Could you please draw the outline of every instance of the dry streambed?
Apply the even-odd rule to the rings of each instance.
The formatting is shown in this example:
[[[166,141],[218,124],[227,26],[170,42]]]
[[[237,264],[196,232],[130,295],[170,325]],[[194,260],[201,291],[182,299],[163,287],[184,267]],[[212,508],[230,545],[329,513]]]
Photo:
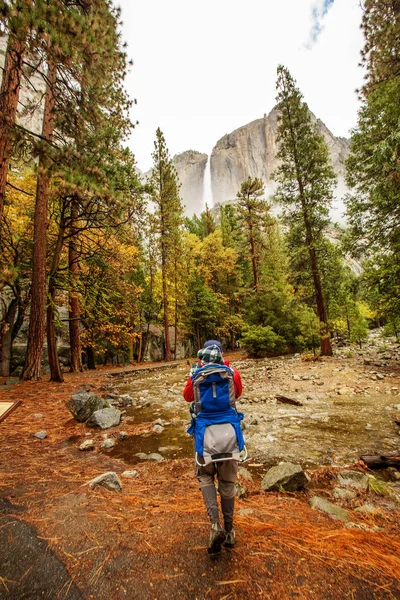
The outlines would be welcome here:
[[[394,420],[400,413],[400,403],[397,353],[398,345],[392,344],[392,354],[387,352],[385,361],[374,347],[349,357],[349,350],[337,351],[336,357],[314,362],[304,362],[300,356],[258,360],[240,359],[232,361],[242,374],[244,392],[237,408],[244,413],[245,438],[253,462],[260,463],[266,468],[282,460],[288,460],[308,467],[350,464],[356,462],[361,454],[378,454],[395,452],[400,445],[399,429]],[[110,382],[108,389],[119,394],[127,393],[133,398],[133,405],[127,408],[126,420],[139,426],[140,432],[116,443],[108,452],[133,464],[144,460],[144,454],[157,453],[166,458],[181,458],[192,454],[191,438],[185,433],[189,422],[188,407],[182,397],[182,390],[186,381],[188,366],[182,365],[177,368],[160,372],[136,373],[132,376]],[[279,394],[302,403],[297,406],[279,403],[276,398]]]

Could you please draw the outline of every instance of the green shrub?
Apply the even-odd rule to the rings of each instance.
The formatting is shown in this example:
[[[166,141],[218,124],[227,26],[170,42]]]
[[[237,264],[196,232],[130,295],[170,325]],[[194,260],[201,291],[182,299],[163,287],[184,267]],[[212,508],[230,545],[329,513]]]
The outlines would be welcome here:
[[[244,326],[243,333],[241,340],[242,347],[246,349],[251,356],[256,357],[261,357],[273,353],[279,353],[285,351],[285,341],[282,337],[275,333],[270,326],[252,325],[254,326]]]

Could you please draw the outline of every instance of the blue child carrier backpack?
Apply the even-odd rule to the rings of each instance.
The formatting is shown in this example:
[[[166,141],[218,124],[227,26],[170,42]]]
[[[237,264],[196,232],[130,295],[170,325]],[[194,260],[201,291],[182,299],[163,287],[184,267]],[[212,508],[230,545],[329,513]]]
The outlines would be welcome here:
[[[233,370],[227,366],[214,363],[211,363],[197,369],[192,376],[194,395],[194,406],[192,422],[187,432],[194,435],[196,458],[197,465],[203,466],[215,462],[227,460],[245,460],[247,454],[240,424],[244,414],[237,412],[233,378]],[[240,453],[245,450],[245,458],[241,458]]]

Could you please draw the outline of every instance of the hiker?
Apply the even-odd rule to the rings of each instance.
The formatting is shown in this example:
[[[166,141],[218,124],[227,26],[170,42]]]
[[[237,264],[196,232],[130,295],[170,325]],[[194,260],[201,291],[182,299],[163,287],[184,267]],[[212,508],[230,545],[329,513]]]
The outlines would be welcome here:
[[[216,340],[208,340],[198,354],[199,361],[196,370],[189,377],[183,392],[185,400],[191,403],[192,424],[188,432],[194,435],[196,456],[196,474],[211,524],[211,529],[208,547],[208,554],[215,554],[221,551],[221,546],[232,548],[235,542],[235,533],[233,527],[234,504],[236,491],[235,485],[240,451],[245,447],[240,424],[243,415],[236,411],[235,399],[241,397],[242,387],[240,373],[229,365],[229,361],[222,358],[222,344]],[[220,523],[215,481],[215,475],[218,482],[218,489],[221,499],[221,505],[224,521],[224,528]]]

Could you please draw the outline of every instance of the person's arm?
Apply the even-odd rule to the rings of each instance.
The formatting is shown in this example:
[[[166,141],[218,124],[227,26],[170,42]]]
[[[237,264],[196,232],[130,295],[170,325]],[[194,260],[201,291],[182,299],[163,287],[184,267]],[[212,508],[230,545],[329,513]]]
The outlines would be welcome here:
[[[235,397],[238,398],[242,395],[242,382],[241,377],[239,371],[235,368],[233,368],[234,374],[234,387]]]
[[[191,402],[194,401],[194,393],[192,381],[191,377],[189,377],[187,381],[186,385],[183,391],[183,394],[184,398],[187,402]]]

